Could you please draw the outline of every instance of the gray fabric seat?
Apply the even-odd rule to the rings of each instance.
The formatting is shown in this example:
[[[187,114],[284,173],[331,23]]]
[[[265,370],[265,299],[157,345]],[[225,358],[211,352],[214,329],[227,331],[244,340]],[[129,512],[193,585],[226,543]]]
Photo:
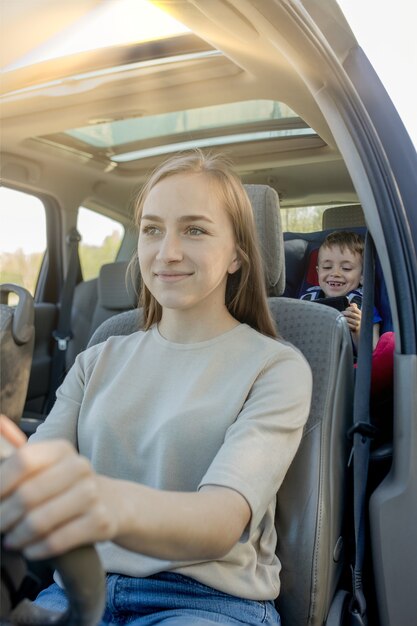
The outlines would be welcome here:
[[[346,322],[340,314],[331,308],[310,302],[284,298],[272,298],[269,304],[283,336],[303,352],[313,371],[313,395],[310,413],[297,454],[278,493],[276,519],[278,538],[277,552],[282,564],[282,588],[277,604],[285,624],[318,626],[325,623],[346,558],[347,539],[344,535],[344,522],[347,500],[348,443],[347,432],[352,423],[353,401],[353,359],[351,339]]]
[[[79,283],[75,288],[71,316],[72,339],[69,343],[66,356],[66,366],[67,370],[72,365],[78,353],[85,349],[92,334],[101,323],[113,316],[125,311],[134,309],[137,304],[137,297],[133,283],[128,271],[128,262],[116,262],[102,265],[98,278]]]
[[[277,604],[283,623],[292,626],[321,626],[326,620],[344,564],[346,539],[342,536],[346,502],[347,444],[346,433],[352,419],[353,377],[353,358],[349,331],[343,316],[331,308],[309,302],[278,297],[284,289],[283,240],[279,219],[268,222],[268,238],[259,232],[264,256],[266,280],[273,295],[269,300],[271,310],[283,337],[301,350],[309,362],[313,372],[313,396],[311,410],[299,450],[277,496],[276,524],[278,536],[277,553],[283,566],[281,574],[282,588]],[[110,336],[130,334],[141,328],[142,312],[137,310],[123,313],[108,320],[97,329],[90,341],[89,346],[104,341]],[[257,194],[256,212],[269,211],[273,193],[267,189],[258,190],[253,186],[252,194]],[[269,245],[277,246],[276,253],[265,254]],[[261,220],[257,224],[266,224],[268,219]],[[277,267],[276,262],[282,262],[282,268]],[[271,287],[271,275],[275,284]]]
[[[330,207],[323,212],[322,219],[322,230],[332,229],[335,230],[342,228],[361,227],[366,227],[365,217],[361,205],[346,205],[342,206]]]

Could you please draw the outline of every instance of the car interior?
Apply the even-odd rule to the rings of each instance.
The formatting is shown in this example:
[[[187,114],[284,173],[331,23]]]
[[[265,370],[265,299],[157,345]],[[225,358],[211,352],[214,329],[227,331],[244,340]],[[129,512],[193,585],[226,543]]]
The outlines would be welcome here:
[[[343,99],[350,91],[341,69],[358,45],[336,2],[304,1],[209,2],[187,0],[154,2],[154,10],[176,19],[176,33],[53,55],[49,50],[74,39],[75,29],[95,23],[106,9],[106,1],[88,0],[61,3],[23,0],[1,7],[8,32],[7,45],[1,44],[3,70],[1,86],[1,190],[23,194],[40,203],[44,222],[44,245],[33,285],[27,285],[17,270],[9,268],[10,253],[1,253],[1,408],[30,436],[49,411],[57,387],[80,351],[115,334],[129,334],[142,326],[138,297],[141,275],[132,260],[138,243],[132,216],[134,198],[154,167],[174,153],[194,148],[226,154],[241,178],[251,200],[263,256],[270,306],[281,336],[302,351],[312,367],[314,382],[312,406],[302,443],[277,498],[278,555],[282,563],[282,589],[277,604],[283,623],[295,626],[342,625],[347,611],[352,610],[351,567],[356,555],[351,441],[347,436],[354,423],[354,405],[358,392],[352,344],[345,320],[337,310],[298,299],[316,280],[317,248],[329,232],[344,229],[371,235],[376,245],[373,299],[382,319],[380,333],[396,331],[398,362],[406,340],[401,332],[401,294],[395,284],[393,255],[382,223],[388,212],[380,211],[364,158],[359,158]],[[372,402],[370,420],[379,426],[372,434],[367,504],[391,471],[393,459],[393,423],[404,401],[397,379],[380,401]],[[369,539],[380,519],[374,497],[374,518],[366,521],[367,542],[363,565],[370,624],[395,624],[388,615],[410,614],[399,589],[397,599],[387,599],[385,552]],[[86,271],[81,213],[85,210],[118,226],[119,234],[108,258],[101,255],[107,240],[89,247],[98,262],[95,272]],[[365,338],[358,357],[364,372],[371,353]],[[21,231],[31,227],[19,222]]]

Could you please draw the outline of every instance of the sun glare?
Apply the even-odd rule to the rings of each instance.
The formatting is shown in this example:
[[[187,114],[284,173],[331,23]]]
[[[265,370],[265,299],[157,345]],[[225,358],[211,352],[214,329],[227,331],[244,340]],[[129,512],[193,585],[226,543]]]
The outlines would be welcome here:
[[[156,40],[189,32],[187,28],[147,0],[106,0],[75,23],[59,32],[46,42],[6,68],[5,72],[51,59],[63,57],[78,53],[105,47]]]

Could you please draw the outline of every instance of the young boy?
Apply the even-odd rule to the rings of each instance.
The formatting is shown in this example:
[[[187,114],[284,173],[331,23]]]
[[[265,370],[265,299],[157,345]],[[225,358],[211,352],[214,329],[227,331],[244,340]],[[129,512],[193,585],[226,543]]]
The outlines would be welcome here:
[[[347,231],[335,231],[326,237],[319,249],[317,270],[318,276],[318,286],[311,287],[300,299],[313,300],[326,297],[347,296],[350,305],[342,312],[347,321],[355,348],[358,346],[361,322],[361,310],[363,294],[361,285],[363,280],[362,273],[364,242],[361,236],[353,232]],[[374,308],[373,347],[375,348],[379,338],[379,323],[383,320]]]
[[[342,312],[346,319],[350,330],[354,346],[357,352],[361,321],[361,310],[363,295],[361,284],[363,280],[362,272],[364,243],[363,238],[353,232],[347,231],[335,231],[326,237],[319,250],[317,268],[319,286],[311,287],[300,299],[313,300],[326,297],[345,296],[349,299],[349,306]],[[376,308],[374,307],[373,344],[371,390],[371,409],[384,438],[392,413],[394,364],[395,336],[393,332],[385,332],[379,339],[379,325],[382,320]]]

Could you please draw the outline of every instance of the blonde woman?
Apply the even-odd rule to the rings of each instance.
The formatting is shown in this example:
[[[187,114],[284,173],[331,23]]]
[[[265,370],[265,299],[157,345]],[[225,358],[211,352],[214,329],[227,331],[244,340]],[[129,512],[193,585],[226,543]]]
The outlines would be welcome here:
[[[81,353],[58,392],[55,406],[36,434],[3,465],[2,498],[2,528],[6,546],[23,551],[28,558],[43,558],[95,541],[108,576],[107,604],[101,624],[275,624],[281,623],[273,601],[279,593],[280,564],[275,554],[276,538],[274,523],[275,496],[298,447],[309,410],[312,375],[304,359],[296,350],[279,339],[268,306],[251,205],[240,181],[222,158],[195,152],[174,157],[155,170],[137,200],[138,256],[143,283],[144,329],[128,336],[114,337]],[[66,597],[56,583],[42,592],[36,602],[48,608],[63,609]]]

